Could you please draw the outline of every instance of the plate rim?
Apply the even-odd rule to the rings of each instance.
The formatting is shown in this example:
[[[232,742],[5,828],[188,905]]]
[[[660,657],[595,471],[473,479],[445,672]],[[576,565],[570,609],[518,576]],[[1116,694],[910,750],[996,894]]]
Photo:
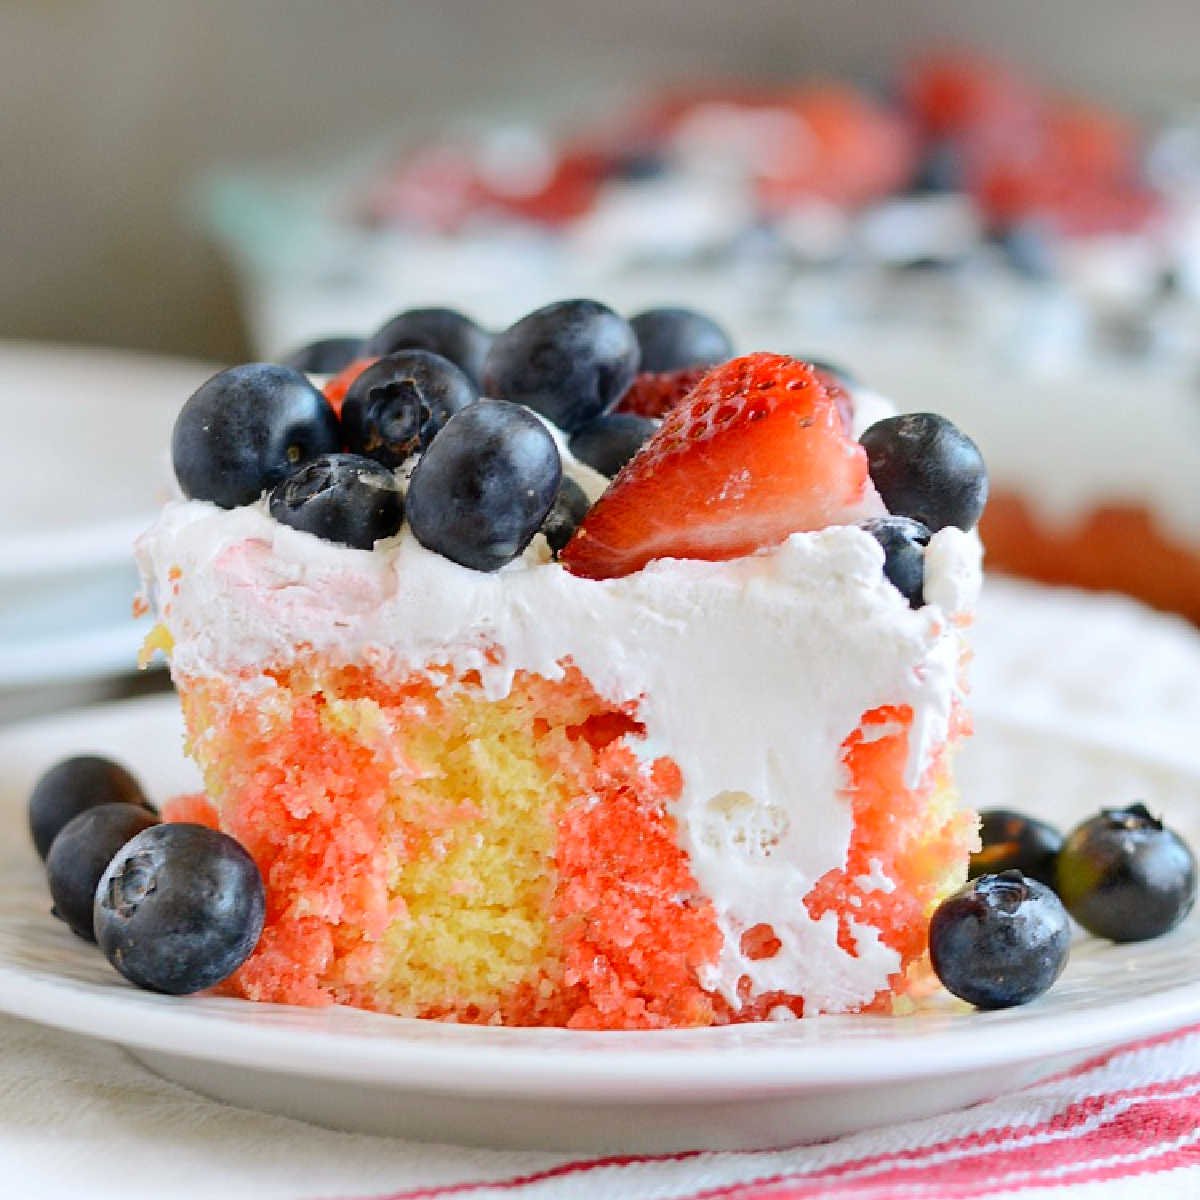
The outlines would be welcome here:
[[[150,628],[147,622],[129,618],[119,622],[80,629],[64,636],[49,636],[32,639],[15,648],[0,641],[0,697],[15,693],[24,688],[134,675],[139,672],[138,653]],[[159,669],[162,664],[157,659],[148,664],[148,669]],[[11,726],[0,726],[0,736],[4,735]]]
[[[0,1011],[64,1031],[144,1051],[303,1078],[408,1086],[417,1091],[475,1096],[604,1097],[699,1101],[728,1095],[732,1089],[746,1095],[790,1094],[837,1087],[849,1090],[903,1080],[929,1079],[1083,1055],[1187,1025],[1200,1018],[1200,981],[1158,992],[1152,1005],[1110,1004],[1076,1022],[1055,1011],[1033,1016],[1015,1025],[991,1025],[988,1013],[972,1014],[972,1029],[889,1039],[885,1058],[877,1041],[740,1045],[735,1051],[719,1043],[736,1040],[745,1027],[731,1026],[681,1031],[583,1031],[505,1028],[506,1043],[488,1044],[488,1027],[444,1025],[437,1040],[403,1037],[404,1030],[425,1027],[415,1019],[392,1017],[402,1035],[392,1038],[229,1021],[214,1009],[179,1016],[189,998],[154,997],[131,1006],[120,991],[90,996],[91,1005],[80,1005],[80,983],[35,979],[0,965]],[[676,1035],[713,1040],[712,1048],[656,1048],[650,1043]],[[194,1038],[210,1033],[203,1046],[178,1040],[189,1025]],[[255,1004],[264,1011],[308,1013],[313,1010]],[[638,1043],[601,1052],[602,1042]],[[249,1001],[222,999],[242,1012]],[[563,1044],[579,1038],[580,1049]]]
[[[313,1014],[314,1010],[206,996],[204,1007],[186,1011],[192,999],[167,997],[36,973],[0,962],[0,1011],[74,1033],[146,1051],[303,1078],[321,1078],[443,1094],[556,1098],[586,1095],[593,1099],[694,1100],[741,1095],[794,1094],[828,1088],[854,1089],[896,1081],[960,1075],[997,1067],[1084,1055],[1200,1020],[1200,962],[1193,980],[1163,988],[1133,1004],[1127,996],[1080,1012],[1021,1010],[1020,1020],[998,1013],[974,1013],[971,1019],[930,1032],[902,1031],[885,1039],[772,1042],[766,1026],[657,1031],[583,1031],[504,1028],[502,1040],[488,1027],[439,1024],[436,1037],[428,1037],[432,1022],[367,1013],[367,1020],[395,1023],[398,1036],[270,1024],[273,1017]],[[164,719],[178,711],[176,697],[168,695],[90,706],[0,728],[0,748],[30,732],[85,727],[98,719]],[[1136,756],[1125,747],[1121,752],[1194,780],[1195,770],[1150,752]],[[807,1019],[813,1022],[856,1020],[846,1017]],[[227,1006],[243,1019],[229,1020]]]
[[[128,566],[132,568],[135,562],[134,544],[139,536],[152,526],[162,506],[151,505],[136,516],[110,519],[90,525],[69,526],[43,533],[28,533],[0,536],[0,584],[25,583],[52,579],[61,575],[75,576],[81,571]]]

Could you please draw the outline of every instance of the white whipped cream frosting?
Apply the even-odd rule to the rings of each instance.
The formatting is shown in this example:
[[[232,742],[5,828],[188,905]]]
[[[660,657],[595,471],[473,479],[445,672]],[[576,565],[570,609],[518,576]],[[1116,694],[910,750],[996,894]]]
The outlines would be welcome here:
[[[749,975],[755,992],[777,989],[805,994],[811,1010],[836,1011],[858,1006],[883,986],[900,961],[869,926],[856,927],[857,958],[839,948],[834,914],[812,922],[802,899],[823,873],[844,865],[852,826],[839,747],[867,711],[884,704],[912,705],[909,780],[919,779],[944,739],[958,687],[960,641],[954,620],[971,610],[980,580],[978,539],[951,528],[935,534],[928,552],[927,592],[934,602],[915,612],[882,575],[883,552],[873,537],[851,525],[795,535],[776,548],[731,562],[661,560],[628,577],[603,581],[576,578],[551,560],[541,537],[515,562],[492,575],[469,570],[423,548],[407,529],[368,552],[335,545],[275,522],[261,503],[229,511],[197,501],[172,501],[137,546],[148,595],[174,639],[173,668],[183,675],[221,674],[286,662],[300,642],[340,659],[404,673],[438,663],[479,672],[489,695],[502,698],[519,669],[558,679],[569,658],[614,705],[636,700],[647,737],[636,749],[647,759],[667,754],[680,766],[685,784],[675,815],[696,879],[715,907],[725,947],[701,982],[736,1003],[737,980]],[[738,949],[741,933],[760,922],[772,924],[783,948],[769,960],[749,961]]]

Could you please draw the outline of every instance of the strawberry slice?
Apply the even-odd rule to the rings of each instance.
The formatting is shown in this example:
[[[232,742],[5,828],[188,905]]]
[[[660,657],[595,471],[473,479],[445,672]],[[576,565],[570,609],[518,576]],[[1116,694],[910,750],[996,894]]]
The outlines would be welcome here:
[[[616,411],[652,418],[661,418],[681,402],[708,372],[708,367],[690,367],[679,370],[659,373],[645,372],[638,374],[618,404]]]
[[[560,557],[572,574],[595,579],[625,576],[659,557],[727,560],[779,543],[793,532],[814,530],[885,512],[869,481],[866,452],[847,435],[834,397],[811,366],[785,356],[762,353],[736,359],[710,370],[683,403],[668,413],[659,430],[623,469],[580,526]]]
[[[334,410],[335,414],[340,417],[346,395],[351,385],[363,371],[378,361],[378,357],[362,357],[354,360],[328,381],[323,390],[326,399]]]

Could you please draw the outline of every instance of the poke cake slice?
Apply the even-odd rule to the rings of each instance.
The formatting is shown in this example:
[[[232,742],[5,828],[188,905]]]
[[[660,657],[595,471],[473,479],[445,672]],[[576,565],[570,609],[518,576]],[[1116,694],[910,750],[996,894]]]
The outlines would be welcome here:
[[[965,637],[979,582],[978,520],[987,481],[972,443],[930,414],[865,423],[826,375],[783,355],[757,354],[716,365],[657,423],[611,412],[631,385],[641,350],[627,323],[604,307],[580,300],[542,309],[494,339],[483,369],[484,398],[445,356],[403,349],[383,357],[349,384],[339,417],[303,374],[262,363],[221,373],[187,401],[175,430],[174,461],[183,492],[138,543],[147,596],[159,619],[151,645],[167,652],[207,794],[178,806],[174,817],[214,824],[240,841],[261,868],[268,903],[263,939],[229,986],[249,999],[312,1005],[342,1003],[413,1017],[601,1029],[677,1027],[883,1008],[922,982],[930,910],[964,879],[977,824],[954,792],[952,752],[970,726],[964,707]],[[595,460],[627,459],[611,482],[572,455],[571,445]]]

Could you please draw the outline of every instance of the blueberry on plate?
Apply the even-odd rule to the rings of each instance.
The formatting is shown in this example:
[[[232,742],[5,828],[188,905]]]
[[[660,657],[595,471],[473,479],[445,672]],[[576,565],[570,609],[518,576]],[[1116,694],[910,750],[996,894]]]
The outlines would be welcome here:
[[[94,929],[100,947],[115,969],[140,988],[173,995],[191,994],[215,986],[235,971],[253,951],[261,934],[265,916],[265,891],[258,867],[238,842],[225,834],[199,825],[178,823],[155,826],[137,835],[117,853],[95,888]]]
[[[404,510],[403,492],[394,472],[374,460],[353,454],[328,454],[309,461],[275,487],[268,498],[271,516],[281,523],[312,534],[325,540],[371,551],[376,541],[395,535],[403,524]]]
[[[640,372],[663,373],[689,368],[713,366],[727,361],[734,356],[734,345],[727,333],[711,318],[694,310],[682,307],[661,307],[643,311],[629,320],[640,348]]]
[[[425,547],[461,565],[485,572],[499,569],[522,552],[541,525],[557,496],[562,473],[561,460],[553,438],[540,420],[526,408],[503,401],[482,400],[454,415],[413,471],[407,495],[408,518],[413,534]]]
[[[539,527],[555,557],[562,551],[590,509],[590,501],[581,486],[569,476],[564,473],[554,502]]]
[[[940,981],[953,994],[980,1009],[999,1009],[1027,1003],[1047,991],[1063,971],[1069,954],[1070,922],[1062,903],[1050,888],[1013,870],[977,878],[937,906],[930,922],[929,939],[932,966]]]
[[[145,807],[127,803],[110,803],[88,809],[70,820],[55,839],[46,860],[47,878],[56,916],[65,921],[78,936],[94,942],[93,903],[98,882],[112,859],[125,844],[142,831],[158,823],[158,817]]]
[[[969,876],[973,878],[983,874],[993,874],[1012,869],[1055,889],[1056,860],[1064,839],[1060,831],[1048,823],[1011,810],[992,809],[980,811],[982,849],[970,858]]]
[[[344,399],[341,416],[343,438],[349,451],[372,458],[388,467],[399,467],[414,455],[424,452],[452,415],[478,400],[478,391],[467,375],[445,357],[423,350],[403,350],[382,358],[361,372],[349,386]]]
[[[595,419],[572,434],[569,440],[569,450],[574,457],[609,478],[614,477],[656,431],[659,424],[652,419],[628,413],[610,413]]]
[[[300,372],[285,366],[256,363],[223,370],[203,384],[185,403],[175,423],[172,439],[172,454],[175,473],[184,494],[191,499],[208,500],[226,509],[253,502],[305,460],[341,449],[337,417],[323,395]]]
[[[136,805],[153,812],[140,784],[126,768],[107,758],[89,755],[73,757],[59,762],[47,770],[36,783],[29,800],[28,813],[31,833],[39,857],[45,860],[56,836],[72,818],[89,809],[100,805],[121,804]]]
[[[598,417],[610,411],[625,393],[638,370],[639,351],[636,337],[628,322],[599,302],[581,299],[561,301],[534,311],[495,337],[484,364],[483,391],[486,396],[526,405],[569,433]]]
[[[914,413],[883,419],[866,430],[860,440],[867,453],[870,477],[889,512],[917,520],[934,532],[951,525],[968,531],[977,524],[987,500],[988,482],[985,464],[974,442],[943,417],[929,413]]]
[[[1144,804],[1136,803],[1126,807],[1105,809],[1069,832],[1057,858],[1056,889],[1070,913],[1088,932],[1115,942],[1143,941],[1164,934],[1179,924],[1192,908],[1196,897],[1196,861],[1190,849],[1181,838],[1149,813]]]
[[[448,308],[431,307],[407,310],[390,319],[367,339],[362,353],[364,357],[383,357],[405,349],[425,350],[447,359],[463,371],[477,388],[482,377],[483,364],[492,340],[491,334],[464,315]]]
[[[884,574],[913,608],[920,608],[924,603],[923,590],[925,567],[924,556],[931,534],[929,529],[919,522],[905,517],[885,517],[867,520],[860,526],[880,543],[885,555]]]
[[[364,340],[358,337],[341,336],[325,338],[310,342],[296,349],[281,359],[281,365],[309,374],[336,374],[363,355]]]

